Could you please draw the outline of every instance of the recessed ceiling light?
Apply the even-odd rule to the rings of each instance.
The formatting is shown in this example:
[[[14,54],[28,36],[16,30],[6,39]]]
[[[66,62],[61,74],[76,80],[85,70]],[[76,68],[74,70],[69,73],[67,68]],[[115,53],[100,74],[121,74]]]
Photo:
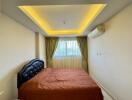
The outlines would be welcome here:
[[[63,21],[63,24],[66,24],[66,21]]]

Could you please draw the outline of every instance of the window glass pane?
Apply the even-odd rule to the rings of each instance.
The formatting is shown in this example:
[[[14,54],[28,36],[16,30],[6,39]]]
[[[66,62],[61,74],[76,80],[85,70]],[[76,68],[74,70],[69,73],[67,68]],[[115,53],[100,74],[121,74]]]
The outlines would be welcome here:
[[[71,40],[61,40],[63,39],[59,40],[58,45],[55,52],[54,57],[61,57],[74,56],[81,56],[81,53],[78,45],[77,40],[73,39],[74,40],[69,39]]]

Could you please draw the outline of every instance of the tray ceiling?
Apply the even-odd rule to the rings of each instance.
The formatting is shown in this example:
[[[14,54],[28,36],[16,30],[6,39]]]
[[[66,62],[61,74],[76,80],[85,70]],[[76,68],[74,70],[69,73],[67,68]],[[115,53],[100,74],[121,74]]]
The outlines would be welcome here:
[[[92,22],[103,9],[106,5],[107,4],[88,4],[86,5],[56,5],[32,6],[19,6],[20,9],[29,17],[41,28],[49,35],[65,35],[82,34],[84,31]]]

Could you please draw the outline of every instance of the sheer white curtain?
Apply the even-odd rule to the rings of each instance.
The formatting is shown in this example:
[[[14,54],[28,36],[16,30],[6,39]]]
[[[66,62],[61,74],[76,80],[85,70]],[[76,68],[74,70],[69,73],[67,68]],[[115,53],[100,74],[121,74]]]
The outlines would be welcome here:
[[[56,49],[55,53],[53,57],[53,62],[52,60],[53,64],[53,67],[56,68],[82,68],[82,61],[80,49],[77,42],[76,38],[60,38],[58,44],[57,48]]]

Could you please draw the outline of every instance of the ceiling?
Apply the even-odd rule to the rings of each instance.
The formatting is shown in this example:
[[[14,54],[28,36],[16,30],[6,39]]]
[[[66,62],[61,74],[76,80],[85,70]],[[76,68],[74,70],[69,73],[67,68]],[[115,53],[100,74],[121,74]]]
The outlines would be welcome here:
[[[89,4],[85,5],[56,5],[32,6],[19,6],[20,9],[29,17],[41,28],[49,35],[70,35],[77,34],[75,35],[82,34],[84,31],[91,23],[103,9],[105,6],[105,4]]]
[[[2,9],[3,13],[7,14],[10,17],[14,19],[18,22],[22,24],[35,32],[39,32],[45,34],[43,35],[47,35],[47,33],[55,33],[57,34],[52,34],[52,36],[58,35],[58,33],[65,33],[66,36],[68,33],[68,32],[73,34],[76,35],[85,35],[98,24],[103,23],[113,16],[130,3],[131,3],[131,0],[55,0],[51,2],[51,0],[3,0]],[[107,4],[107,5],[101,13],[97,13],[90,23],[87,22],[87,27],[85,27],[84,26],[86,25],[82,25],[82,22],[86,21],[86,17],[88,20],[88,14],[86,13],[90,12],[91,5],[96,4],[100,4],[104,3]],[[21,11],[18,7],[19,6],[30,6],[35,11],[46,25],[42,25],[42,26],[37,23],[34,20],[31,16],[28,16]],[[74,34],[77,33],[83,26],[84,30],[80,32],[83,34]],[[96,16],[97,14],[99,15],[97,16]],[[46,30],[47,28],[48,30],[48,31]]]

